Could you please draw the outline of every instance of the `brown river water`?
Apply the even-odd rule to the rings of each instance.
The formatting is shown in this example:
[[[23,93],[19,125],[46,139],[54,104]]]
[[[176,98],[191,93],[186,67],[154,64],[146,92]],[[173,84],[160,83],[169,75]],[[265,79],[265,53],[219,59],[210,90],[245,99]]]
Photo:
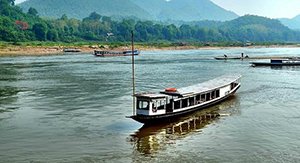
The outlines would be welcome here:
[[[250,67],[247,60],[216,61],[213,57],[225,54],[238,56],[242,52],[250,56],[300,56],[300,48],[228,48],[230,49],[208,50],[152,51],[143,51],[140,56],[136,56],[136,79],[137,91],[156,92],[168,87],[174,87],[178,88],[196,84],[226,74],[242,74],[242,85],[235,95],[222,103],[182,118],[174,122],[150,127],[145,127],[141,124],[125,117],[132,114],[131,61],[130,57],[99,58],[89,54],[72,54],[56,56],[22,57],[0,57],[0,162],[209,162],[300,162],[300,67]],[[215,118],[214,114],[221,114]]]

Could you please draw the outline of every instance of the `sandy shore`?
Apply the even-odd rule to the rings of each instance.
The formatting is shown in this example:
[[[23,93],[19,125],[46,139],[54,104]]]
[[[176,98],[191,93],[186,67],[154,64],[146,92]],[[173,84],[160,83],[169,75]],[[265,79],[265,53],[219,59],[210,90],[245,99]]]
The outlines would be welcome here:
[[[32,56],[53,55],[60,55],[65,54],[64,49],[77,49],[81,51],[79,53],[93,54],[94,50],[116,50],[114,51],[123,50],[131,50],[131,47],[121,47],[112,49],[106,48],[102,49],[96,48],[90,46],[70,47],[65,47],[55,46],[51,47],[37,46],[8,46],[10,47],[0,48],[0,56]],[[141,46],[135,46],[135,49],[138,49],[143,51],[146,50],[154,51],[157,50],[178,50],[197,49],[219,49],[222,47],[201,47],[189,46],[167,47],[163,47]]]
[[[35,46],[36,47],[28,46],[8,46],[10,47],[1,48],[0,51],[0,56],[33,56],[52,55],[60,55],[64,54],[64,47],[55,46],[51,47]],[[76,46],[76,49],[80,49],[81,52],[92,52],[93,50],[89,48],[77,48]]]
[[[100,50],[92,46],[85,46],[75,47],[49,46],[13,46],[1,47],[0,50],[0,57],[3,56],[34,56],[53,55],[61,55],[65,54],[64,49],[79,49],[81,54],[82,53],[89,54],[93,54],[94,49],[95,50]],[[144,51],[168,50],[178,50],[199,49],[212,49],[210,50],[217,49],[225,49],[240,48],[244,48],[246,47],[210,47],[184,46],[160,47],[146,46],[145,46],[135,46],[135,48]],[[283,47],[288,48],[293,48],[300,47],[295,45],[281,46],[273,45],[275,46],[251,46],[246,48],[283,48]],[[101,50],[129,50],[132,48],[128,47],[120,47],[118,48],[112,49],[106,48]]]

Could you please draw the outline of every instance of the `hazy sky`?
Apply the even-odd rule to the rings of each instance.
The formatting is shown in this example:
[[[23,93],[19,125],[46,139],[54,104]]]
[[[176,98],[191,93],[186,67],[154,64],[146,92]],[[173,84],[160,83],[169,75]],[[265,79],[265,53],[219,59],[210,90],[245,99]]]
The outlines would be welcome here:
[[[271,18],[280,18],[284,17],[291,18],[296,16],[300,14],[300,0],[210,0],[222,7],[228,10],[230,10],[238,14],[239,15],[252,14],[261,16],[265,16]]]
[[[252,14],[261,16],[265,16],[271,18],[280,18],[284,17],[291,18],[300,14],[300,0],[210,0],[222,7],[228,10],[230,10],[238,14],[239,15]],[[19,3],[26,0],[17,0],[14,2]]]
[[[15,3],[19,3],[24,1],[26,0],[15,0]]]

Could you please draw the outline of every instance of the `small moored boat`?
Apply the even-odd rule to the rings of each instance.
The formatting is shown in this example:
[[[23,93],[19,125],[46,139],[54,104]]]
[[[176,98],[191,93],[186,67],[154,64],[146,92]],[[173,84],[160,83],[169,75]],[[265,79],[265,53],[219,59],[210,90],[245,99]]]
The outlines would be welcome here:
[[[248,55],[244,56],[244,53],[241,53],[241,56],[237,57],[228,57],[225,53],[224,56],[220,57],[213,57],[217,60],[238,60],[249,59],[249,56]]]
[[[165,90],[155,94],[151,93],[134,94],[136,105],[133,115],[129,117],[139,122],[147,124],[156,123],[170,120],[177,117],[193,112],[200,110],[220,102],[224,100],[235,93],[239,89],[240,85],[240,81],[241,75],[226,75],[196,85],[178,89],[174,88],[166,88]]]
[[[73,53],[81,52],[81,49],[77,49],[77,48],[74,49],[70,48],[66,48],[68,49],[63,49],[64,52],[68,52]]]
[[[120,56],[131,56],[132,54],[132,50],[120,51],[106,51],[100,50],[102,51],[96,50],[95,49],[94,54],[95,56],[104,57]],[[140,53],[140,51],[138,50],[134,50],[133,53],[135,55],[139,55]]]
[[[236,60],[243,59],[245,58],[237,57],[213,57],[217,60]]]
[[[270,62],[252,62],[251,65],[252,67],[261,66],[300,66],[300,59],[298,58],[291,58],[287,59],[271,59]]]
[[[131,56],[132,54],[132,50],[126,50],[128,51],[123,51],[123,55],[124,54],[128,56]],[[133,53],[135,55],[139,55],[140,53],[140,51],[138,50],[134,50]]]

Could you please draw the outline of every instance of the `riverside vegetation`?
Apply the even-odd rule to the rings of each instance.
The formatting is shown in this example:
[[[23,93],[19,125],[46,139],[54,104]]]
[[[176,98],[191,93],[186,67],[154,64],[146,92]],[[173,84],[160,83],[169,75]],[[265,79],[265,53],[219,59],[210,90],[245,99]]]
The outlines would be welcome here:
[[[130,31],[133,30],[135,34],[135,41],[143,45],[145,44],[157,46],[163,46],[184,45],[187,43],[198,46],[207,46],[209,42],[217,42],[213,45],[220,46],[231,46],[242,45],[247,42],[256,42],[256,44],[285,43],[292,43],[300,41],[300,32],[294,31],[283,25],[277,20],[256,16],[249,15],[243,16],[233,20],[224,22],[208,21],[193,22],[180,25],[166,24],[150,21],[146,21],[131,19],[114,20],[110,17],[102,16],[95,12],[92,13],[87,17],[81,20],[70,18],[64,15],[57,19],[40,18],[37,10],[31,7],[25,14],[19,6],[14,6],[14,0],[0,0],[0,35],[1,47],[5,47],[9,41],[14,45],[52,45],[64,43],[75,45],[74,42],[83,43],[97,42],[108,43],[112,46],[119,46],[130,39]]]

